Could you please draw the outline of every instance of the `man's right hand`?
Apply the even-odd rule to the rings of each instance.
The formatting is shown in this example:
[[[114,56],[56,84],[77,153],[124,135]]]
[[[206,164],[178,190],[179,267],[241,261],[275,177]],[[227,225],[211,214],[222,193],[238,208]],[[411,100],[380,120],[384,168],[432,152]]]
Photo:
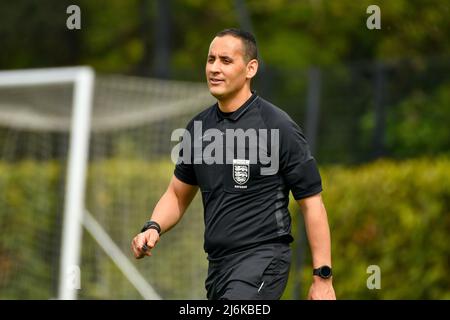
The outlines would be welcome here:
[[[133,252],[136,259],[140,259],[146,256],[152,256],[151,251],[155,246],[159,240],[159,235],[157,230],[153,229],[149,229],[144,232],[140,233],[134,237],[132,241],[131,248]]]

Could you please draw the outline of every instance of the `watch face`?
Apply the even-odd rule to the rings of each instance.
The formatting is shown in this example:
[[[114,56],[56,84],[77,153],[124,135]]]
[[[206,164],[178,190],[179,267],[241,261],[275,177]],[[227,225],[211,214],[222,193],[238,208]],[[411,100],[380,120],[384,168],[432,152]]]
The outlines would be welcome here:
[[[320,272],[321,276],[326,278],[331,276],[331,268],[327,266],[323,266],[322,268],[321,266]]]

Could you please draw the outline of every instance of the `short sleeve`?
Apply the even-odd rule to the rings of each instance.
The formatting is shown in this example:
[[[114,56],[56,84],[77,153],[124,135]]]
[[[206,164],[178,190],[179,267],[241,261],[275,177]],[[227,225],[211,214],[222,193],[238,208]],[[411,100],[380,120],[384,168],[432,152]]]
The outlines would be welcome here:
[[[193,185],[197,185],[197,182],[194,170],[193,169],[193,165],[191,164],[177,164],[175,167],[174,174],[179,180],[187,184]]]
[[[321,177],[315,159],[312,157],[309,146],[303,133],[299,126],[290,118],[280,126],[280,171],[288,187],[292,192],[295,199],[299,200],[318,193],[322,192],[322,186]]]
[[[192,149],[190,151],[191,154],[190,161],[177,161],[174,171],[174,175],[181,181],[188,184],[192,185],[196,185],[198,184],[194,169],[193,159],[192,155],[194,154]],[[180,149],[179,158],[183,158],[183,153],[185,149],[188,145],[191,149],[191,144],[185,144],[184,146],[182,142],[183,147]],[[191,132],[192,128],[192,120],[185,129],[192,135],[193,133]]]

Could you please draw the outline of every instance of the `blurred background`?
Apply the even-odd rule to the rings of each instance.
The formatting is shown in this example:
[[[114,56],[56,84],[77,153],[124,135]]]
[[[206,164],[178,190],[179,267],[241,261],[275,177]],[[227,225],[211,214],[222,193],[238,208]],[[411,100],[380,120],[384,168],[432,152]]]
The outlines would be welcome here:
[[[450,299],[450,281],[447,273],[450,259],[450,63],[449,55],[450,7],[447,1],[297,0],[132,0],[122,1],[17,0],[0,2],[0,71],[69,66],[90,66],[95,72],[85,200],[86,213],[96,224],[84,223],[81,247],[79,299],[139,299],[148,297],[129,280],[140,276],[162,299],[205,299],[206,256],[203,250],[203,221],[201,199],[198,195],[180,223],[162,238],[151,259],[135,261],[129,248],[131,240],[148,218],[154,206],[166,188],[174,167],[170,159],[172,130],[184,127],[195,114],[214,103],[204,80],[204,67],[210,42],[219,30],[238,26],[255,34],[262,64],[253,85],[257,92],[284,110],[303,128],[320,168],[324,186],[323,198],[328,212],[332,235],[334,284],[338,299]],[[2,86],[0,75],[0,299],[50,299],[58,296],[64,202],[66,196],[67,165],[74,86],[68,83]],[[299,209],[292,200],[293,234],[295,238],[293,264],[284,299],[304,299],[311,282],[311,259]],[[72,13],[66,11],[71,4],[80,8],[80,29],[69,30],[66,24]],[[371,4],[379,7],[381,29],[368,29],[367,22],[374,13],[366,10]],[[380,286],[371,289],[369,266],[380,267]]]

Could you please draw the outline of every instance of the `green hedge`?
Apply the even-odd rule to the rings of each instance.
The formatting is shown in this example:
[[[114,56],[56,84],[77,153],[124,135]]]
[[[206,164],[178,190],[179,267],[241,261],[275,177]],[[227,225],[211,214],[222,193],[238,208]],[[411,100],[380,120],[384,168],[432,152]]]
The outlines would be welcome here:
[[[359,167],[345,167],[333,166],[320,169],[325,183],[323,197],[328,212],[332,234],[334,282],[338,299],[450,299],[450,282],[446,273],[450,256],[448,232],[450,228],[450,158],[413,160],[401,162],[380,161]],[[47,298],[55,293],[58,262],[59,235],[62,206],[64,181],[61,168],[57,163],[24,161],[16,164],[0,163],[0,298]],[[88,208],[130,258],[129,244],[132,238],[164,190],[172,173],[173,164],[162,161],[152,163],[139,160],[114,159],[90,164],[87,197]],[[198,195],[185,217],[175,229],[164,236],[152,258],[133,262],[163,296],[170,299],[204,298],[203,282],[207,271],[205,255],[202,249],[203,240],[202,209]],[[89,235],[85,233],[81,271],[82,275],[81,298],[139,298],[138,294]],[[304,242],[306,265],[299,275],[293,269],[284,298],[292,299],[295,281],[302,280],[302,292],[300,296],[304,298],[311,281],[310,254]],[[381,290],[370,290],[365,286],[368,275],[365,271],[369,265],[378,265],[381,270]],[[299,221],[298,206],[292,201],[291,207],[295,227]]]
[[[27,299],[46,299],[53,296],[56,279],[51,275],[56,273],[58,262],[58,257],[52,254],[59,244],[59,231],[49,233],[48,230],[61,230],[57,226],[60,221],[57,216],[59,202],[58,198],[62,196],[58,191],[60,168],[55,162],[41,163],[29,161],[24,161],[19,164],[10,164],[0,163],[0,298],[12,299],[16,298]]]
[[[334,272],[334,285],[338,299],[450,299],[450,280],[447,274],[450,258],[450,163],[449,159],[420,159],[398,163],[390,161],[380,161],[359,167],[330,167],[321,169],[324,182],[323,198],[328,213],[332,235],[332,252]],[[378,265],[381,270],[381,290],[369,290],[366,285],[367,278],[371,275],[366,272],[368,265]],[[308,262],[301,275],[305,298],[311,282],[310,251],[306,255]],[[287,288],[286,298],[292,297],[292,288]],[[292,212],[299,212],[295,205],[291,203]],[[298,280],[294,271],[290,281]]]
[[[199,195],[195,199],[179,224],[170,232],[164,235],[150,258],[135,260],[130,249],[131,240],[135,236],[149,216],[157,202],[168,186],[175,165],[168,161],[147,161],[136,159],[116,158],[91,164],[89,170],[87,199],[87,208],[142,274],[163,298],[170,299],[181,299],[189,297],[200,299],[205,297],[203,281],[207,271],[206,255],[203,250],[203,222],[202,207]],[[131,299],[141,297],[130,285],[117,268],[86,232],[86,243],[83,251],[82,280],[84,284],[81,294],[83,298],[92,298],[111,297],[115,299]],[[114,283],[114,290],[110,290],[110,283]]]

